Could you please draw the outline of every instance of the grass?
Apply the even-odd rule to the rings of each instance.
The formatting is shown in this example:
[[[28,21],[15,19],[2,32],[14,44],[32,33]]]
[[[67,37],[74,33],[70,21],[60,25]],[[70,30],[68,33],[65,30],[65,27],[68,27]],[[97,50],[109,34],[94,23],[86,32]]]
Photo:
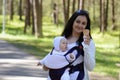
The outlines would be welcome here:
[[[5,30],[6,34],[0,34],[0,39],[1,39],[5,40],[19,48],[33,55],[34,55],[39,58],[39,59],[44,57],[49,51],[51,51],[53,43],[52,45],[52,42],[54,37],[61,34],[63,27],[62,25],[57,27],[58,26],[53,25],[51,22],[47,21],[49,19],[45,18],[44,17],[43,28],[43,33],[44,37],[38,39],[31,35],[31,29],[28,29],[28,32],[25,36],[23,33],[23,29],[24,23],[18,20],[9,21],[7,22]],[[118,48],[119,46],[119,37],[118,39],[119,32],[117,31],[113,31],[105,32],[105,34],[104,35],[98,32],[98,29],[94,29],[96,30],[92,31],[92,35],[95,42],[96,48],[96,66],[94,70],[94,72],[104,75],[113,77],[117,79],[118,78],[118,74],[120,70],[116,65],[116,63],[120,63],[120,48]],[[2,31],[2,23],[0,23],[0,31]],[[1,21],[1,16],[0,19]]]
[[[94,37],[93,35],[96,45],[96,66],[94,71],[99,73],[105,75],[113,77],[118,78],[118,74],[120,70],[119,67],[116,66],[116,63],[120,63],[120,54],[119,41],[118,36],[114,36],[110,34],[107,33],[103,35],[101,34],[94,34]],[[114,35],[116,32],[113,32]]]
[[[50,21],[50,23],[46,20],[48,20],[48,18],[44,18],[45,21],[47,21],[47,24],[46,22],[43,23],[44,27],[43,28],[43,32],[44,38],[40,38],[38,39],[34,37],[36,36],[32,35],[31,34],[31,28],[29,29],[28,30],[26,35],[23,34],[23,28],[24,24],[23,22],[18,20],[8,21],[7,22],[5,29],[5,34],[0,34],[0,38],[8,41],[12,44],[13,44],[23,50],[38,57],[38,58],[42,58],[43,57],[52,49],[52,44],[53,46],[52,42],[54,37],[61,34],[62,29],[59,25],[58,28],[55,24],[54,26]],[[0,32],[2,32],[2,22],[0,25]],[[1,16],[0,19],[1,21]]]

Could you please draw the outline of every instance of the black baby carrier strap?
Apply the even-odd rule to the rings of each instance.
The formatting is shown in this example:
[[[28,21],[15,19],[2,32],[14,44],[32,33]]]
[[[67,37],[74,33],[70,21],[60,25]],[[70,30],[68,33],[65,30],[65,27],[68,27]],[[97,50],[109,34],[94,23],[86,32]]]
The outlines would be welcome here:
[[[76,50],[77,52],[76,57],[75,55],[75,60],[72,62],[70,62],[68,61],[70,64],[74,62],[81,54],[80,55],[80,50],[78,46],[75,46],[72,48],[64,55],[67,61],[67,58],[66,56]]]
[[[84,62],[82,62],[74,66],[72,65],[70,65],[70,74],[75,72],[78,71],[79,71],[79,73],[76,80],[83,80],[84,76]],[[84,53],[82,44],[78,46],[78,53],[76,57],[76,60],[80,55],[84,56]]]
[[[65,71],[69,66],[72,62],[71,63],[68,61],[70,64],[65,66],[65,67],[58,69],[50,69],[49,72],[49,77],[50,75],[51,80],[60,80],[62,76]],[[79,47],[77,46],[76,46],[72,48],[64,55],[66,59],[67,60],[66,56],[70,53],[72,53],[75,49],[77,51],[77,55],[76,55],[75,59],[79,57],[80,55]],[[50,54],[51,56],[52,54],[52,53],[54,49],[55,48],[53,48]]]
[[[49,75],[51,79],[52,80],[61,80],[61,78],[65,71],[68,67],[69,66],[65,66],[65,67],[58,69],[50,69],[49,71]]]

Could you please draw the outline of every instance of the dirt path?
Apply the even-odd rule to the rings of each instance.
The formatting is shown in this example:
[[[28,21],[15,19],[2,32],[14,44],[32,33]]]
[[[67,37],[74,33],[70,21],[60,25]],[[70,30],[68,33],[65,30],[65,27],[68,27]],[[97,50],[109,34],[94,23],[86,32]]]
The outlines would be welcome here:
[[[9,44],[5,41],[1,41],[0,39],[0,80],[28,80],[26,79],[31,80],[46,80],[47,72],[43,71],[41,68],[41,67],[36,66],[36,63],[39,61],[33,56],[31,56],[31,55],[19,50],[20,49],[15,48],[13,45]]]
[[[92,72],[89,72],[90,76],[89,75],[90,79],[91,80],[117,80],[115,79],[114,78],[102,75]]]

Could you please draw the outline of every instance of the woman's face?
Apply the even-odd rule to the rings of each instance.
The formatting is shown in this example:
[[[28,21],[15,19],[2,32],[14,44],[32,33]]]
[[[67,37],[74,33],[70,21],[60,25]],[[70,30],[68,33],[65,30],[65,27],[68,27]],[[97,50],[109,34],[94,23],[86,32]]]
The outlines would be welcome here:
[[[73,24],[73,32],[78,34],[82,32],[83,32],[83,31],[87,25],[87,18],[84,16],[78,16],[75,20]]]

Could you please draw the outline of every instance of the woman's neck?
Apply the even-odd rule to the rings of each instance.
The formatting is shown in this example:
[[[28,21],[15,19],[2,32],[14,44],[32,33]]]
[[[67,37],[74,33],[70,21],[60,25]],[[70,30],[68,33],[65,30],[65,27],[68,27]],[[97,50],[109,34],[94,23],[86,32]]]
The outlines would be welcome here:
[[[76,42],[79,38],[80,34],[75,33],[71,33],[73,34],[68,38],[68,42],[71,43],[72,43]]]
[[[71,36],[74,37],[79,38],[80,34],[81,33],[77,33],[73,32]]]

